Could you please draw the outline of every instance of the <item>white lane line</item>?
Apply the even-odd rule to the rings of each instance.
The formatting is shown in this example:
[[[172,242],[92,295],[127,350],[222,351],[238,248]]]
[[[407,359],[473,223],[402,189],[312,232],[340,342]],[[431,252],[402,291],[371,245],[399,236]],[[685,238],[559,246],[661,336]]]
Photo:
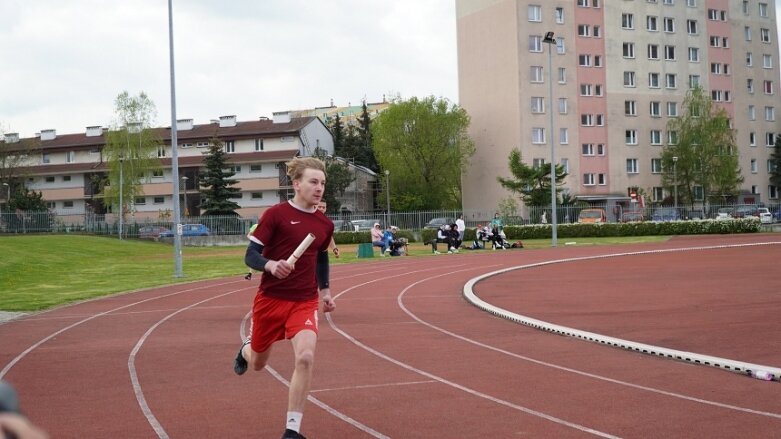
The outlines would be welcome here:
[[[133,389],[140,408],[150,425],[161,439],[169,439],[168,434],[154,415],[146,400],[138,378],[135,362],[136,356],[147,339],[161,324],[178,314],[206,302],[245,290],[247,288],[240,288],[215,296],[213,296],[179,309],[163,318],[150,327],[140,338],[131,351],[127,363]]]
[[[378,439],[389,439],[391,438],[356,420],[328,405],[310,394],[306,400],[316,405],[333,416]],[[268,364],[263,368],[268,371],[275,379],[287,387],[291,384],[282,375]],[[245,339],[245,335],[246,322],[251,318],[251,311],[245,315],[241,323],[239,337],[241,341]]]
[[[102,312],[98,313],[67,326],[38,341],[26,349],[9,362],[0,372],[0,380],[20,361],[27,355],[42,344],[63,333],[75,327],[99,317],[140,304],[151,301],[169,297],[189,292],[226,285],[241,281],[230,281],[230,282],[211,284],[194,288],[190,288],[159,296],[149,298],[128,304]]]
[[[399,387],[403,386],[424,384],[437,383],[437,381],[431,380],[423,380],[421,381],[412,381],[404,382],[388,383],[368,385],[349,386],[334,388],[315,389],[309,391],[311,392],[309,393],[322,392],[341,391],[346,390],[369,389],[375,388],[392,387]]]
[[[410,288],[420,283],[431,279],[425,279],[408,286],[399,296],[398,303],[405,312],[418,322],[422,324],[445,334],[469,343],[522,360],[591,378],[616,384],[630,387],[655,393],[722,408],[781,419],[781,414],[756,410],[717,402],[698,398],[676,393],[640,385],[594,374],[521,355],[473,340],[444,329],[422,320],[412,313],[403,305],[402,298],[403,294]]]
[[[327,314],[327,320],[333,329],[355,345],[385,360],[405,369],[467,393],[522,412],[533,416],[542,418],[552,422],[600,437],[611,438],[619,438],[619,437],[556,417],[507,401],[503,400],[470,388],[414,367],[414,366],[391,357],[359,341],[336,326],[331,315]],[[356,288],[376,282],[382,281],[402,275],[395,275],[377,279],[353,286],[338,294],[335,298],[340,296]],[[493,265],[468,268],[464,270],[455,270],[430,277],[424,280],[438,278],[459,272],[487,268]],[[406,275],[418,272],[430,271],[433,269],[425,269],[402,274]],[[411,285],[415,285],[423,281],[417,281]],[[438,266],[435,270],[442,270]]]
[[[469,280],[463,288],[463,294],[466,300],[481,309],[502,318],[537,329],[596,343],[604,344],[641,353],[688,362],[694,364],[708,366],[739,373],[748,373],[759,370],[771,373],[775,381],[781,379],[781,368],[767,365],[762,365],[724,358],[666,348],[585,331],[551,323],[515,313],[493,305],[479,298],[474,292],[474,285],[484,279],[511,271],[569,262],[652,254],[735,248],[770,245],[781,245],[781,242],[766,242],[762,243],[736,244],[725,245],[688,247],[619,253],[552,260],[520,266],[511,267],[484,274]]]

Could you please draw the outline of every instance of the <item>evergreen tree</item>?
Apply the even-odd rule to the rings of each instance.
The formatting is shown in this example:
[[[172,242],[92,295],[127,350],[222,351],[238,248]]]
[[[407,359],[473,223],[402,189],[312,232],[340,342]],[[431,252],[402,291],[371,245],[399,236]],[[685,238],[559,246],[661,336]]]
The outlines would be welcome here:
[[[781,135],[777,135],[773,151],[770,158],[771,163],[770,178],[770,183],[776,187],[777,191],[781,189]]]
[[[550,165],[546,165],[539,167],[533,167],[526,164],[522,161],[521,153],[519,149],[515,148],[510,152],[509,159],[509,167],[514,179],[499,177],[497,179],[501,186],[515,193],[519,194],[523,202],[528,206],[549,206],[551,202],[551,190]],[[566,173],[561,165],[555,165],[555,175],[557,200],[559,193],[563,190],[560,187],[568,174]]]
[[[372,145],[371,120],[365,99],[362,106],[362,112],[358,120],[358,127],[355,139],[356,163],[370,169],[377,173],[379,169]]]
[[[223,144],[219,139],[213,138],[210,143],[209,151],[205,159],[205,163],[206,169],[200,180],[201,193],[204,197],[204,201],[201,207],[204,211],[204,215],[208,216],[229,215],[233,216],[237,215],[236,210],[240,207],[236,202],[232,201],[232,197],[240,195],[240,188],[231,187],[239,181],[231,178],[236,174],[232,171],[227,169],[227,158]]]
[[[345,135],[344,127],[342,123],[341,118],[337,111],[331,125],[330,130],[333,137],[334,145],[334,155],[341,157],[347,157],[344,153],[345,143],[344,145]]]

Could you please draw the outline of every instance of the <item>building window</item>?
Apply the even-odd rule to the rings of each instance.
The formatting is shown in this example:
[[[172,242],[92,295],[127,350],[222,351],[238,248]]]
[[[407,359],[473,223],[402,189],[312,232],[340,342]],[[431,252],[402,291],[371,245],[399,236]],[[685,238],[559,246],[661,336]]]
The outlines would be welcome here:
[[[566,98],[559,98],[558,102],[559,104],[559,114],[567,114],[568,112],[568,99]]]
[[[623,83],[624,87],[635,87],[636,85],[635,76],[635,72],[633,71],[626,71],[624,72],[623,73]]]
[[[158,158],[161,158],[166,157],[166,148],[164,145],[160,145],[159,147],[158,145],[157,154]]]
[[[229,153],[235,153],[235,141],[231,140],[224,142],[224,152]]]
[[[56,202],[51,202],[47,201],[45,204],[47,209],[56,209]]]
[[[580,87],[580,95],[583,96],[592,96],[593,94],[593,89],[591,84],[581,84]]]
[[[765,109],[765,120],[768,121],[775,121],[775,108],[771,106],[766,106]]]
[[[769,147],[773,147],[774,146],[776,141],[776,137],[775,133],[771,132],[767,132],[766,135],[766,142],[765,146]]]
[[[55,177],[53,176],[47,176],[44,178],[44,182],[47,183],[54,183],[55,181]]]
[[[747,78],[747,91],[749,94],[753,94],[754,92],[754,84],[753,79],[749,78],[748,80]]]
[[[531,112],[537,114],[546,112],[545,111],[544,98],[542,97],[531,97]]]
[[[664,198],[664,191],[663,187],[653,187],[652,189],[652,193],[653,201],[662,201]]]
[[[670,117],[676,117],[678,116],[677,107],[677,102],[667,102],[667,116]]]
[[[769,185],[768,188],[768,197],[771,199],[778,199],[778,187],[773,185]]]
[[[594,148],[594,144],[590,143],[585,143],[583,144],[582,145],[582,155],[587,156],[591,156],[595,155]]]
[[[628,129],[630,130],[625,130],[625,143],[628,145],[637,145],[637,131],[633,129]]]
[[[560,7],[555,8],[555,19],[557,24],[564,24],[564,8]]]
[[[568,140],[568,128],[560,128],[559,142],[561,145],[565,145],[569,143]]]
[[[655,159],[651,159],[651,173],[654,174],[661,174],[662,172],[662,162],[660,158],[653,158]]]
[[[755,132],[750,132],[749,135],[749,145],[752,146],[756,146],[756,136]]]
[[[75,161],[75,151],[67,151],[66,154],[66,162],[69,163],[74,163]]]
[[[152,177],[155,178],[163,178],[163,170],[161,169],[156,169],[152,171]]]
[[[250,172],[262,172],[262,165],[260,164],[251,164],[250,167]]]
[[[565,54],[566,52],[565,42],[564,38],[557,38],[556,41],[557,54]]]
[[[632,100],[628,100],[626,101],[625,102],[625,115],[630,116],[635,116],[637,115],[636,108],[636,101]]]
[[[660,107],[660,102],[656,101],[652,101],[651,103],[650,101],[650,116],[653,117],[659,117],[661,116]]]
[[[596,117],[596,125],[599,126],[604,126],[605,122],[604,121],[604,115],[602,114],[597,114]]]
[[[688,61],[693,62],[699,62],[700,60],[699,53],[699,49],[695,47],[689,47],[688,50]]]
[[[665,76],[666,88],[671,89],[677,88],[677,75],[675,74],[666,74]]]
[[[760,31],[760,41],[764,43],[770,43],[770,33],[769,29],[765,28],[761,28]]]
[[[589,5],[589,1],[587,0],[577,0],[577,6],[580,7],[588,7]]]
[[[581,114],[581,125],[584,126],[593,126],[593,115],[591,114]]]
[[[765,94],[771,95],[774,93],[773,90],[773,81],[768,80],[764,80],[766,81],[763,81],[763,89]]]
[[[134,204],[139,205],[145,205],[146,203],[146,198],[144,197],[135,197],[134,202]]]
[[[664,32],[671,33],[675,32],[674,18],[670,17],[664,17],[663,22],[663,26]]]
[[[749,1],[747,0],[742,0],[742,4],[741,9],[744,14],[747,15],[749,14]]]
[[[749,26],[745,26],[744,29],[744,37],[746,41],[751,41],[752,39],[751,29]]]
[[[753,66],[753,57],[752,52],[747,52],[746,55],[746,65],[749,67]]]
[[[659,88],[660,86],[659,77],[659,73],[649,73],[649,88]]]
[[[772,55],[768,54],[763,54],[763,68],[770,69],[773,67]]]
[[[537,5],[529,5],[528,8],[528,20],[532,22],[541,22],[542,20],[542,15],[541,6]]]
[[[531,66],[530,69],[530,74],[531,82],[534,83],[542,83],[543,81],[543,70],[542,66]]]
[[[163,204],[165,200],[164,197],[160,196],[161,197],[154,197],[153,199],[153,203],[156,204]]]
[[[650,15],[646,17],[646,22],[647,30],[650,31],[658,31],[658,17],[656,16],[650,16]]]
[[[676,46],[666,45],[665,48],[665,60],[671,61],[675,61],[676,60],[675,47]]]
[[[693,89],[699,86],[700,84],[700,75],[689,75],[689,88]]]
[[[605,145],[603,144],[597,144],[597,155],[602,156],[606,155],[605,154]]]
[[[578,32],[578,36],[583,37],[590,37],[591,35],[591,26],[587,24],[579,24],[577,28]]]
[[[661,145],[661,131],[659,130],[651,130],[650,133],[650,144],[653,145]]]
[[[603,88],[601,84],[596,84],[594,88],[595,92],[595,96],[603,96]]]
[[[566,82],[566,69],[563,67],[559,67],[558,70],[558,82],[561,84],[565,84]]]
[[[569,173],[570,171],[569,164],[569,160],[566,158],[561,158],[560,163],[561,166],[564,171],[564,172]]]
[[[260,138],[262,139],[255,139],[255,151],[263,151],[264,149],[264,139]]]
[[[535,169],[539,169],[545,167],[545,159],[539,158],[534,158],[532,161],[532,167]]]
[[[251,195],[251,199],[255,200],[264,198],[263,197],[263,193],[261,192],[252,192]]]
[[[70,209],[74,207],[74,202],[72,201],[64,201],[63,204],[63,208]]]
[[[529,51],[532,52],[542,52],[542,37],[539,35],[532,35],[530,36],[529,37]]]
[[[756,174],[758,171],[757,159],[751,159],[750,162],[750,170],[752,174]]]
[[[634,29],[634,15],[630,13],[623,13],[621,17],[621,24],[622,28],[627,29]]]
[[[596,38],[600,38],[601,36],[601,27],[596,25],[594,25],[593,28],[593,37]]]
[[[601,173],[597,175],[598,185],[606,185],[606,175],[603,173]]]
[[[689,35],[697,35],[698,33],[698,25],[697,20],[696,20],[691,19],[687,20],[687,31]]]
[[[544,144],[546,143],[545,136],[545,128],[535,127],[533,128],[532,129],[532,143],[535,144]]]
[[[587,54],[580,54],[578,58],[578,60],[579,66],[584,67],[590,67],[591,65],[591,55]]]
[[[658,51],[659,46],[655,44],[649,44],[648,47],[648,59],[654,60],[658,60],[659,58],[659,49]]]
[[[634,43],[629,42],[625,42],[622,46],[622,51],[624,59],[625,58],[635,58],[635,47]]]
[[[41,159],[42,164],[49,164],[51,160],[50,154],[48,153],[43,153],[42,152]]]
[[[65,175],[61,177],[64,182],[68,182],[71,181],[71,176],[69,175]]]
[[[639,172],[638,167],[638,160],[636,159],[627,159],[626,162],[626,169],[628,174],[636,174]]]
[[[583,185],[586,186],[593,186],[595,183],[594,173],[586,173],[584,174],[583,175]]]
[[[197,142],[196,145],[197,148],[207,148],[211,145],[210,144],[209,142],[205,142],[201,141],[203,142]]]
[[[667,132],[668,136],[668,137],[667,141],[668,145],[676,145],[678,140],[677,132],[672,130]]]

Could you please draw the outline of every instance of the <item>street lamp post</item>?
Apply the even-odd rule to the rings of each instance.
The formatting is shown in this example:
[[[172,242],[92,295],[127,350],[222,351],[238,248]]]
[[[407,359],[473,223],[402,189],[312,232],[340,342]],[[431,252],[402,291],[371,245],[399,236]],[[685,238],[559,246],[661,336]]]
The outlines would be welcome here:
[[[674,155],[673,159],[673,163],[674,183],[674,205],[675,211],[677,214],[678,210],[678,196],[677,173],[677,165],[678,157]]]
[[[188,216],[188,212],[187,193],[187,183],[188,177],[186,176],[182,176],[183,185],[183,189],[184,203],[183,213],[185,217]]]
[[[120,241],[122,239],[123,229],[123,167],[124,157],[121,156],[119,159],[120,168],[119,181],[119,228],[118,232]]]
[[[557,215],[556,204],[557,200],[556,193],[555,151],[554,143],[553,88],[552,61],[552,53],[553,47],[556,43],[554,36],[554,32],[548,32],[544,35],[543,42],[548,44],[548,68],[549,100],[549,119],[550,131],[549,135],[550,141],[550,162],[551,196],[551,214],[552,236],[552,247],[557,247]]]
[[[386,178],[386,192],[387,214],[387,218],[386,227],[390,227],[390,200],[389,196],[390,186],[389,176],[390,172],[387,168],[384,172],[385,172]]]
[[[6,202],[7,214],[10,214],[10,185],[5,182],[1,184],[6,187],[6,193],[7,191],[6,198]],[[2,215],[0,215],[0,219],[2,219]]]

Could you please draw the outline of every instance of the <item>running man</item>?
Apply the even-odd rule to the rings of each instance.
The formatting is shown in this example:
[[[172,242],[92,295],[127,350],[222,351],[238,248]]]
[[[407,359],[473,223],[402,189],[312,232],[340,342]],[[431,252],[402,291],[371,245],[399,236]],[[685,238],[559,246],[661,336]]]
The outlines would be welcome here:
[[[263,370],[270,356],[272,345],[279,340],[290,339],[294,353],[294,370],[290,381],[285,431],[282,439],[305,439],[299,432],[312,377],[318,329],[318,290],[323,303],[323,312],[332,312],[336,307],[329,288],[328,246],[333,234],[334,224],[318,210],[317,206],[323,194],[325,183],[325,165],[317,158],[294,158],[287,166],[295,193],[294,199],[276,205],[266,210],[261,221],[253,234],[245,255],[245,262],[250,268],[264,272],[254,300],[249,338],[242,345],[234,361],[234,372],[239,375],[244,374],[250,365],[256,371]],[[304,239],[311,232],[316,238],[294,265],[288,264],[287,259]]]

